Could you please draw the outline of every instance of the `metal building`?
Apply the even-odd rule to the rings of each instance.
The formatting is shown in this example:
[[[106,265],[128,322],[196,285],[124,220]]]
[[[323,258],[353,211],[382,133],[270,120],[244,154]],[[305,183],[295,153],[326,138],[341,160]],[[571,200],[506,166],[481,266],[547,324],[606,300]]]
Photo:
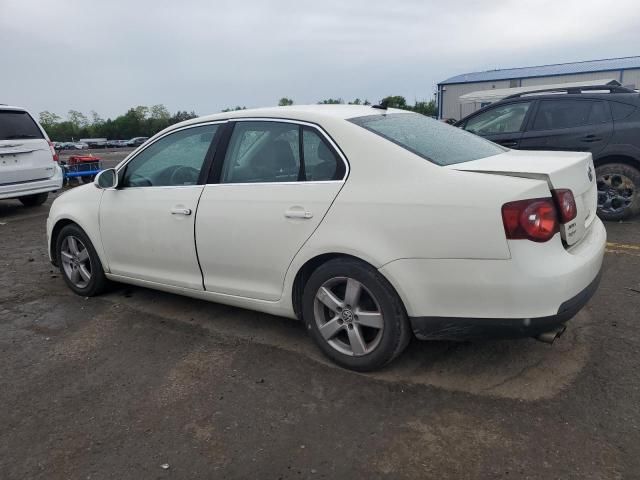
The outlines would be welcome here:
[[[459,119],[498,99],[508,95],[511,88],[518,89],[511,92],[516,92],[528,89],[532,90],[569,83],[580,84],[602,84],[614,82],[635,88],[640,85],[640,56],[608,59],[549,65],[476,72],[454,76],[438,84],[438,117]],[[489,90],[498,90],[490,94]]]

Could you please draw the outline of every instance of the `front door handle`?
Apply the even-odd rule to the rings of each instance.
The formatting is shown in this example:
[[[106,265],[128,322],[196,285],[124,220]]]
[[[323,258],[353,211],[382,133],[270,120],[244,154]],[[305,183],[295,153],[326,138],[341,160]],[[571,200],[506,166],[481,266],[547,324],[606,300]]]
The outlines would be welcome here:
[[[301,209],[290,209],[285,212],[285,218],[290,218],[311,219],[313,216],[312,212]]]
[[[501,143],[499,144],[508,148],[513,148],[517,147],[518,143],[517,141],[513,140],[506,140],[498,143]]]
[[[171,214],[174,215],[189,215],[192,213],[191,209],[187,208],[177,207],[175,207],[171,209]]]

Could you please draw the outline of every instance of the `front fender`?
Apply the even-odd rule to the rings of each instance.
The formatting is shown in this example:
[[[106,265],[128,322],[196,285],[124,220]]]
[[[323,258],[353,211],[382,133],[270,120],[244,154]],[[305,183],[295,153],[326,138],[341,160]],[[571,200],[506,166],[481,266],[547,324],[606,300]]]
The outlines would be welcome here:
[[[86,233],[99,257],[105,272],[109,272],[109,267],[106,255],[101,241],[99,219],[99,212],[103,191],[91,184],[75,188],[66,192],[54,200],[47,219],[47,239],[49,259],[54,263],[55,259],[54,251],[56,234],[63,224],[75,223]]]

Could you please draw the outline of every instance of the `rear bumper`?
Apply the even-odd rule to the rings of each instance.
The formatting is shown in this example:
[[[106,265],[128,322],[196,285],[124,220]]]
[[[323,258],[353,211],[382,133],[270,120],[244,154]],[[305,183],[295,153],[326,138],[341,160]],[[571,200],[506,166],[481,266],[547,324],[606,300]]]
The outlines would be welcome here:
[[[47,192],[55,191],[62,188],[63,180],[63,176],[61,168],[57,165],[55,165],[55,172],[53,176],[47,179],[13,184],[0,185],[0,199],[6,199],[15,198]]]
[[[431,317],[410,317],[412,328],[416,337],[422,340],[457,340],[491,338],[505,338],[532,337],[555,330],[560,327],[576,315],[586,304],[597,290],[601,277],[600,271],[596,278],[583,290],[575,296],[561,304],[557,314],[545,317],[516,319]]]
[[[490,331],[505,329],[527,335],[568,320],[583,306],[596,288],[606,245],[606,231],[601,221],[597,217],[579,245],[565,250],[559,236],[543,244],[518,240],[510,241],[511,259],[401,259],[383,266],[380,271],[392,284],[400,296],[409,317],[415,319],[414,325],[418,334],[434,331],[437,335],[430,333],[430,337],[444,338],[443,331],[467,332],[485,328]]]

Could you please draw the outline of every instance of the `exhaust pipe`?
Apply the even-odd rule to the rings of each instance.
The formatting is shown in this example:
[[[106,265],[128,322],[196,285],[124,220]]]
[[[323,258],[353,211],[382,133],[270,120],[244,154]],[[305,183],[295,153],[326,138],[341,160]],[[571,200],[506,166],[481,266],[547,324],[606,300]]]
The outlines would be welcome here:
[[[558,328],[554,330],[547,332],[542,333],[535,337],[539,341],[549,344],[553,344],[555,340],[563,334],[566,329],[566,325],[563,325]]]

